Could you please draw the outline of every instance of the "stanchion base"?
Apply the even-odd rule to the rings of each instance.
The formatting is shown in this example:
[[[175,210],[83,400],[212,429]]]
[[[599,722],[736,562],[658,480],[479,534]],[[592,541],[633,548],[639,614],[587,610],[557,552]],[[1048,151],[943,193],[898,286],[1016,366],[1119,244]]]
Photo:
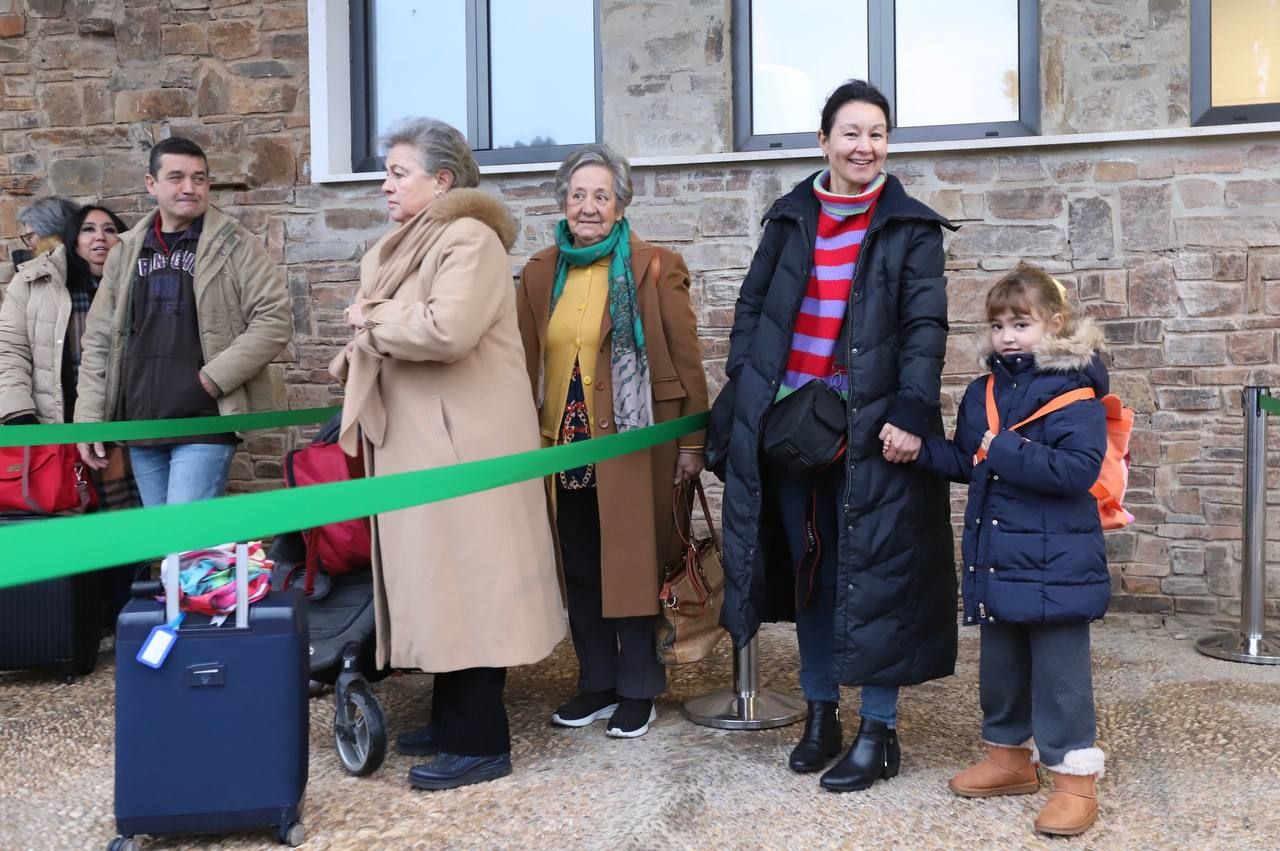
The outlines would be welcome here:
[[[1258,664],[1280,665],[1280,637],[1270,634],[1266,634],[1250,642],[1241,632],[1229,631],[1210,636],[1197,641],[1196,648],[1204,655],[1225,660]]]
[[[751,696],[744,697],[733,691],[722,690],[689,700],[683,707],[685,716],[694,723],[715,728],[735,730],[755,730],[775,728],[792,724],[803,719],[808,712],[804,700],[767,690],[760,691]]]

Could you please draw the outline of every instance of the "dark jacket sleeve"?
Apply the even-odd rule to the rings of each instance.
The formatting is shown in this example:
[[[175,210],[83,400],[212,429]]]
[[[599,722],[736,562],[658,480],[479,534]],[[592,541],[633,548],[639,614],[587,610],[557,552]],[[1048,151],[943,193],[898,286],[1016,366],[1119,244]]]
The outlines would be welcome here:
[[[972,477],[973,465],[972,460],[983,436],[969,426],[973,416],[972,410],[974,405],[985,406],[984,394],[985,376],[971,383],[967,389],[959,408],[954,438],[950,440],[930,433],[925,433],[920,453],[916,460],[915,465],[937,476],[959,483],[968,483]]]
[[[658,248],[662,260],[660,275],[657,285],[659,309],[670,356],[685,395],[681,409],[681,417],[701,413],[707,410],[708,394],[705,368],[703,364],[701,345],[697,331],[697,317],[694,311],[690,291],[690,277],[686,264],[678,253]],[[677,444],[683,448],[704,450],[706,432],[698,431],[680,438]]]
[[[1046,417],[1044,423],[1044,443],[1029,441],[1012,431],[1003,431],[993,439],[989,448],[987,461],[993,471],[1014,486],[1046,494],[1079,494],[1088,492],[1098,477],[1107,446],[1106,413],[1100,402],[1094,400],[1077,402]]]
[[[912,227],[904,264],[901,270],[899,304],[899,388],[887,415],[887,422],[920,437],[927,434],[929,420],[939,406],[941,379],[948,329],[942,229],[938,224],[920,224]]]
[[[738,295],[725,370],[727,379],[711,407],[704,459],[706,468],[723,480],[732,426],[735,392],[735,381],[753,346],[765,299],[776,268],[785,233],[783,227],[775,221],[770,221],[766,226]]]

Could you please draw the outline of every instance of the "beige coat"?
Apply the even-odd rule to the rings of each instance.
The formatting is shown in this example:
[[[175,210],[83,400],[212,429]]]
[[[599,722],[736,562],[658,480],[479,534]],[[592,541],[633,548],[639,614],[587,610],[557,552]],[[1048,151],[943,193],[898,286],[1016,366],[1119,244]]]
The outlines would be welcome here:
[[[450,224],[427,252],[417,274],[404,281],[393,296],[364,310],[369,327],[360,331],[361,344],[383,355],[378,381],[386,411],[386,431],[380,448],[363,441],[368,473],[384,475],[483,459],[540,448],[540,436],[516,320],[515,294],[507,252],[517,228],[502,202],[479,190],[457,188],[433,202],[427,215]],[[537,662],[548,655],[566,632],[542,483],[535,480],[377,516],[374,521],[374,569],[378,664],[440,672],[477,667],[507,667]],[[361,266],[361,295],[377,280],[380,243],[366,253]],[[330,372],[345,382],[348,367],[345,352],[334,359]]]
[[[219,389],[218,407],[221,415],[270,410],[277,404],[269,364],[288,345],[294,329],[288,292],[283,279],[258,237],[213,206],[208,207],[197,247],[194,288],[205,367],[200,372]],[[98,293],[87,317],[75,415],[76,422],[110,421],[118,418],[122,361],[127,341],[134,273],[145,237],[158,213],[153,212],[126,233],[108,255]]]
[[[610,459],[596,465],[601,534],[602,614],[607,618],[656,615],[662,568],[682,554],[673,514],[674,476],[678,446],[703,448],[704,433],[700,431],[648,450]],[[687,268],[680,255],[633,238],[631,245],[632,269],[650,369],[655,424],[708,410],[708,393]],[[550,312],[550,301],[559,253],[554,246],[534,254],[524,269],[519,293],[520,323],[529,385],[537,386]],[[583,364],[583,370],[594,374],[593,391],[606,402],[596,404],[593,436],[616,434],[612,405],[612,382],[609,377],[612,319],[606,308],[602,322],[601,343],[594,365]],[[544,404],[564,406],[564,400],[545,399]]]
[[[8,285],[0,312],[0,423],[21,414],[34,414],[41,423],[64,423],[64,394],[62,384],[62,363],[67,328],[71,313],[71,299],[65,284],[66,270],[65,248],[60,246],[25,263]]]

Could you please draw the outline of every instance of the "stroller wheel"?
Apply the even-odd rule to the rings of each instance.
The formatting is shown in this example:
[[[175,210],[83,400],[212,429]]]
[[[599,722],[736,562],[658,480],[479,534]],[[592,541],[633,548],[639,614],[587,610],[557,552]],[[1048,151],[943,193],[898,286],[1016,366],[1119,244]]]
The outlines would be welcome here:
[[[378,702],[363,683],[353,683],[345,691],[346,711],[335,713],[334,732],[336,748],[345,770],[353,776],[366,776],[377,770],[385,759],[387,745],[387,734],[384,714]],[[339,700],[344,696],[340,691]]]

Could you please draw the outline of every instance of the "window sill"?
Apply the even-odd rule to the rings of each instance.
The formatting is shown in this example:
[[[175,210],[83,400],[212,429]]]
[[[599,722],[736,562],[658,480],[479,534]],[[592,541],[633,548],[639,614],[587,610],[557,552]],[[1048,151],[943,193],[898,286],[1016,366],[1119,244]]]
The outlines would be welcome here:
[[[1104,145],[1130,142],[1201,139],[1208,138],[1280,134],[1280,121],[1251,124],[1210,126],[1001,138],[890,144],[890,154],[943,153],[960,153],[970,151],[1022,150],[1089,145]],[[632,167],[698,166],[820,159],[821,151],[816,146],[811,148],[639,157],[631,158]],[[493,165],[479,167],[482,175],[528,175],[553,173],[560,164],[553,162]],[[314,175],[311,182],[320,184],[383,181],[386,172],[365,172]]]

